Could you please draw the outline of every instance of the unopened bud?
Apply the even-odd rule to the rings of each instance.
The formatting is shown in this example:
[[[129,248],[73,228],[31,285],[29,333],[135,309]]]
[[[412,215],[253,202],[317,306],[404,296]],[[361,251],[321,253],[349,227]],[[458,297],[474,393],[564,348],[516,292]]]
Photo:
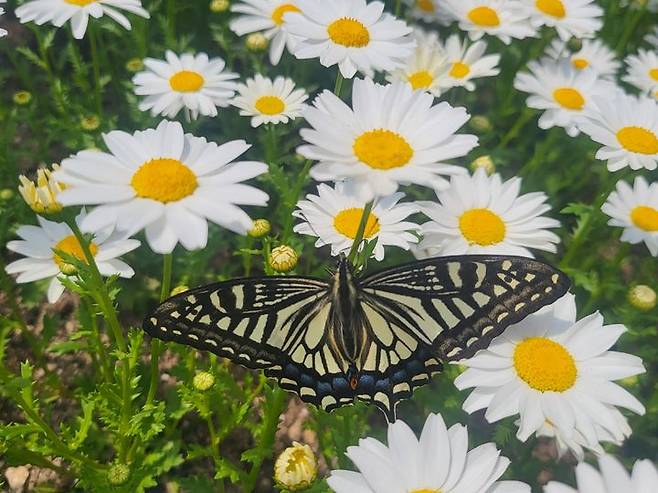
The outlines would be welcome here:
[[[128,480],[130,475],[130,469],[126,464],[116,463],[111,466],[108,471],[107,476],[108,480],[111,485],[117,486],[125,484]]]
[[[309,445],[293,442],[293,446],[286,448],[279,456],[276,461],[274,469],[274,479],[279,486],[290,491],[298,491],[310,487],[317,477],[317,462],[314,454]]]
[[[199,372],[194,376],[193,381],[193,385],[196,390],[202,391],[206,391],[210,389],[215,383],[215,379],[213,375],[207,372]]]
[[[628,295],[628,300],[631,305],[641,311],[648,311],[654,308],[657,303],[657,296],[655,291],[650,287],[646,285],[636,285],[629,290]]]
[[[285,245],[281,245],[281,246],[274,248],[271,252],[269,260],[270,267],[277,272],[282,273],[288,272],[294,269],[298,262],[298,255],[292,247]]]
[[[228,10],[230,6],[230,1],[228,0],[212,0],[210,4],[210,10],[215,13],[219,13],[224,12]]]
[[[253,223],[253,227],[248,233],[250,237],[259,238],[265,236],[270,232],[271,226],[270,222],[266,219],[256,219]]]
[[[261,33],[253,33],[246,36],[245,44],[248,50],[254,52],[259,52],[264,51],[267,49],[269,42],[265,36]]]
[[[477,158],[470,164],[470,169],[474,172],[481,168],[489,175],[493,174],[496,170],[495,165],[490,155],[485,155]]]

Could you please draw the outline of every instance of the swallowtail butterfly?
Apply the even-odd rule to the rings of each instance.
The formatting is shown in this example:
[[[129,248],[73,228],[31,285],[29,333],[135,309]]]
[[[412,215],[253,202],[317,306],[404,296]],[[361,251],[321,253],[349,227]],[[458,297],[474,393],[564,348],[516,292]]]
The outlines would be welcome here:
[[[395,418],[395,406],[399,400],[410,397],[414,388],[427,383],[431,376],[441,371],[443,364],[473,356],[477,350],[484,348],[508,326],[558,299],[568,290],[569,280],[563,273],[541,262],[529,258],[475,255],[432,258],[414,262],[363,277],[355,276],[347,259],[341,257],[335,272],[328,280],[287,276],[237,279],[193,289],[166,300],[144,320],[144,329],[152,336],[167,341],[173,341],[217,354],[247,367],[264,369],[266,375],[275,378],[282,388],[298,393],[302,400],[329,411],[357,399],[374,402],[392,422]]]

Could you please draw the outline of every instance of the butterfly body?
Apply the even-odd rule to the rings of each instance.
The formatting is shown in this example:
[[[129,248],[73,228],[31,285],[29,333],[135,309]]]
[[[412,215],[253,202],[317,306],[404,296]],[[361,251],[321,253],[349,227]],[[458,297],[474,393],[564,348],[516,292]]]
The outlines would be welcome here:
[[[526,258],[487,256],[462,256],[430,259],[415,262],[364,277],[356,276],[346,258],[341,258],[333,275],[327,280],[294,276],[238,279],[193,289],[167,300],[144,320],[144,329],[153,336],[207,350],[250,368],[261,368],[283,388],[298,393],[303,400],[330,410],[359,399],[374,403],[393,421],[398,400],[410,397],[414,388],[424,384],[448,362],[472,356],[478,349],[483,348],[506,327],[560,297],[567,291],[569,283],[565,275],[545,264]]]

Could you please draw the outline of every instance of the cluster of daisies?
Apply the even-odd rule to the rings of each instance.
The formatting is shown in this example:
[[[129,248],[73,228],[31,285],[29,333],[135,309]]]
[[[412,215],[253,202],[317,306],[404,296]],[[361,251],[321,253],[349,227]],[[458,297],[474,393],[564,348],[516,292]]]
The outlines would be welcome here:
[[[497,76],[500,54],[488,54],[484,35],[504,41],[534,37],[545,27],[558,34],[541,59],[532,62],[515,79],[514,88],[529,94],[527,106],[544,111],[539,119],[540,128],[563,127],[572,138],[584,133],[602,146],[595,155],[613,172],[625,167],[654,170],[658,164],[658,32],[644,40],[650,48],[628,57],[622,81],[638,90],[640,95],[626,94],[617,78],[621,65],[612,50],[593,36],[602,26],[602,9],[592,0],[408,0],[409,14],[426,27],[413,27],[385,11],[383,2],[359,0],[244,0],[233,3],[229,28],[238,35],[261,33],[269,42],[270,64],[277,65],[287,51],[298,59],[317,59],[325,67],[337,66],[338,78],[354,78],[349,97],[324,90],[308,105],[309,94],[289,77],[270,78],[257,73],[241,82],[221,58],[201,53],[165,53],[163,59],[148,58],[133,79],[140,110],[166,118],[155,128],[129,133],[117,130],[103,135],[106,151],[84,150],[63,160],[60,167],[40,173],[36,184],[23,180],[20,192],[39,214],[59,213],[63,207],[84,206],[74,223],[93,238],[89,247],[102,275],[132,276],[135,272],[118,257],[141,245],[131,237],[143,231],[148,244],[155,253],[168,254],[179,244],[189,251],[206,247],[210,222],[237,234],[247,234],[255,224],[241,206],[266,206],[269,195],[246,182],[268,172],[266,163],[240,159],[251,146],[243,140],[216,143],[185,132],[175,118],[221,117],[219,109],[233,107],[255,127],[285,125],[298,118],[304,121],[297,153],[314,164],[310,171],[317,188],[297,204],[295,232],[314,237],[318,247],[329,246],[333,256],[350,251],[360,232],[377,260],[383,260],[388,246],[411,250],[418,257],[464,254],[502,254],[532,257],[534,251],[556,252],[559,241],[544,192],[521,193],[521,178],[507,179],[478,167],[473,174],[455,163],[477,147],[477,137],[458,132],[470,117],[466,109],[436,99],[455,86],[473,91],[478,78]],[[598,312],[577,320],[575,298],[570,294],[512,326],[472,359],[460,362],[467,368],[454,382],[459,389],[473,389],[463,406],[468,413],[483,410],[489,422],[515,416],[521,441],[534,435],[553,437],[560,451],[582,459],[587,449],[600,455],[601,474],[585,463],[578,466],[580,491],[608,484],[639,491],[656,482],[657,472],[649,462],[638,461],[631,477],[614,459],[603,454],[602,443],[620,444],[632,432],[620,407],[642,415],[645,407],[615,381],[645,372],[640,358],[610,350],[626,329],[620,325],[606,325]],[[440,415],[430,415],[419,440],[401,420],[389,426],[388,446],[368,437],[347,452],[360,472],[334,471],[328,481],[336,492],[528,492],[527,484],[499,480],[509,463],[490,442],[470,450],[465,426],[447,427]],[[71,271],[67,255],[85,261],[84,251],[70,225],[38,217],[39,226],[21,226],[7,248],[23,256],[6,267],[21,283],[49,278],[48,299],[54,303],[64,291],[60,276]],[[658,185],[638,176],[632,187],[622,180],[603,206],[612,226],[624,228],[623,241],[646,244],[652,255],[658,255]],[[21,22],[70,24],[75,38],[84,38],[89,19],[106,15],[130,30],[130,22],[120,10],[146,18],[150,17],[139,0],[32,0],[21,5],[15,12]],[[426,187],[436,194],[436,200],[405,201],[404,186]],[[465,36],[454,34],[442,40],[426,26],[457,23]],[[548,483],[546,493],[572,491],[560,483]],[[385,84],[374,82],[376,73],[384,73]],[[569,38],[582,40],[577,50]]]

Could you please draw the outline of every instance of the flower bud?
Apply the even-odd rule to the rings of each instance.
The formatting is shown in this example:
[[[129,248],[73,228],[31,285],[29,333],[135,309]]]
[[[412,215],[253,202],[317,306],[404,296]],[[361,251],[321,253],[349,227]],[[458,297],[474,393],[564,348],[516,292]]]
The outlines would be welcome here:
[[[230,6],[230,1],[228,0],[212,0],[210,4],[210,10],[215,13],[219,13],[224,12],[228,10]]]
[[[95,115],[88,115],[80,119],[80,125],[83,130],[89,131],[93,131],[99,128],[101,122],[99,118]]]
[[[492,130],[492,125],[490,120],[486,116],[482,115],[475,115],[470,119],[469,123],[471,127],[474,130],[480,133],[485,133]]]
[[[246,38],[245,44],[248,50],[254,52],[259,52],[264,51],[267,49],[269,42],[265,36],[261,33],[251,33]]]
[[[266,219],[258,219],[253,222],[253,227],[248,233],[250,237],[259,238],[265,236],[270,232],[271,226],[270,222]]]
[[[142,70],[143,70],[144,66],[143,60],[139,58],[132,58],[127,62],[125,66],[128,71],[133,72],[138,72]]]
[[[285,449],[279,456],[276,461],[274,469],[274,478],[276,483],[282,488],[292,491],[297,491],[308,488],[315,481],[317,474],[317,462],[314,454],[309,445],[293,442],[292,446]]]
[[[13,98],[12,98],[15,104],[20,105],[27,105],[31,101],[32,97],[31,93],[27,91],[19,91],[15,93],[14,92]]]
[[[294,269],[298,262],[298,255],[292,247],[286,245],[282,245],[273,249],[270,254],[269,263],[270,267],[275,271],[281,273],[285,273]]]
[[[657,296],[655,291],[650,287],[646,285],[636,285],[629,290],[628,295],[628,300],[631,305],[641,311],[650,311],[657,305]]]
[[[180,294],[189,290],[189,286],[185,285],[179,285],[177,286],[171,290],[170,295],[170,296],[174,296]]]
[[[471,162],[470,167],[473,172],[477,171],[477,169],[481,168],[485,170],[485,172],[489,175],[493,174],[496,170],[495,165],[490,155],[484,155],[477,158]]]
[[[210,389],[215,383],[215,379],[213,375],[207,372],[199,372],[194,376],[193,381],[193,385],[196,390],[204,392]]]
[[[59,265],[60,272],[65,275],[70,276],[75,275],[77,272],[77,267],[74,265],[69,263],[61,262],[57,265]]]
[[[33,211],[39,214],[53,214],[61,211],[63,207],[56,199],[57,194],[62,191],[65,187],[53,178],[52,173],[59,169],[58,164],[52,164],[52,170],[44,169],[39,169],[37,173],[37,178],[36,182],[32,182],[23,175],[19,176],[20,184],[18,188],[24,200]]]
[[[7,188],[0,190],[0,200],[5,201],[12,199],[14,195],[14,191],[8,188]]]
[[[107,476],[108,480],[111,485],[117,486],[125,484],[128,480],[130,475],[130,469],[126,464],[116,463],[111,466],[108,471]]]

